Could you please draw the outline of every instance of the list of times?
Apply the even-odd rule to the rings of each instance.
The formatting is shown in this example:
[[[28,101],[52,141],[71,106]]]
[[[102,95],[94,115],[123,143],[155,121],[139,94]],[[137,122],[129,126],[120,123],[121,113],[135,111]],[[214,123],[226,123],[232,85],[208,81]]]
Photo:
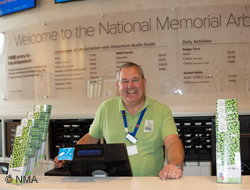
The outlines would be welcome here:
[[[189,89],[193,91],[194,85],[200,84],[200,92],[242,92],[246,90],[246,84],[243,85],[243,81],[246,77],[247,73],[247,56],[245,55],[238,60],[237,57],[238,52],[243,52],[249,45],[247,44],[237,43],[232,46],[231,44],[214,42],[211,40],[188,41],[182,40],[181,58],[183,83],[186,87],[187,93]],[[246,68],[246,70],[240,71],[242,68]]]
[[[210,62],[204,57],[203,56],[203,47],[195,45],[190,45],[188,46],[183,46],[182,49],[182,54],[183,74],[183,83],[185,84],[204,83],[210,83],[213,78],[213,75],[211,74],[208,75],[206,71],[205,73],[205,69],[207,69],[210,64]],[[187,41],[183,41],[184,45],[186,42]]]
[[[54,71],[55,75],[54,80],[55,90],[61,90],[70,89],[74,88],[76,82],[81,82],[84,80],[84,76],[85,68],[83,64],[83,60],[81,60],[81,57],[83,53],[83,48],[74,48],[76,49],[58,50],[54,51]],[[75,61],[76,60],[78,61],[77,65]]]

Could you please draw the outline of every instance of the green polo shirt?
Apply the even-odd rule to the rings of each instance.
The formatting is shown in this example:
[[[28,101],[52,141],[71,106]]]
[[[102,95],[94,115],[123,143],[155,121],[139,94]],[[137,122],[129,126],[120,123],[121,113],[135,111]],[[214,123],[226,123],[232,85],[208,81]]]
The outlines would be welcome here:
[[[147,107],[146,111],[137,132],[136,137],[138,140],[136,144],[137,146],[138,154],[129,156],[129,158],[132,170],[133,176],[157,176],[159,172],[164,166],[164,160],[163,139],[167,136],[171,134],[178,134],[177,130],[171,111],[167,106],[152,99],[147,97],[143,108],[139,112],[133,116],[125,109],[123,102],[120,96],[112,99],[107,100],[101,104],[96,113],[95,118],[91,126],[89,131],[91,136],[95,138],[99,138],[103,137],[107,143],[125,143],[127,147],[133,144],[126,139],[127,132],[126,134],[125,130],[124,123],[122,115],[122,110],[126,111],[126,115],[128,126],[129,132],[133,132],[138,120],[142,110]]]

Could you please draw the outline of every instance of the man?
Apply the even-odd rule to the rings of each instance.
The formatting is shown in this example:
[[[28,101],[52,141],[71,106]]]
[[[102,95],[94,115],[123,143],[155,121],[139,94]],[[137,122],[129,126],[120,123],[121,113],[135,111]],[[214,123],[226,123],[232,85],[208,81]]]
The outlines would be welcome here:
[[[128,62],[121,67],[117,75],[117,80],[116,85],[121,96],[113,98],[102,103],[97,112],[94,120],[90,128],[89,133],[82,137],[78,142],[78,144],[96,144],[102,136],[103,136],[107,143],[126,143],[133,175],[134,176],[158,176],[162,179],[177,179],[181,178],[183,173],[182,166],[184,159],[184,152],[183,147],[178,135],[171,111],[167,106],[156,101],[150,98],[145,95],[146,82],[143,71],[140,66],[132,62]],[[164,167],[164,152],[163,145],[165,148],[167,163]],[[57,159],[54,160],[58,163]]]

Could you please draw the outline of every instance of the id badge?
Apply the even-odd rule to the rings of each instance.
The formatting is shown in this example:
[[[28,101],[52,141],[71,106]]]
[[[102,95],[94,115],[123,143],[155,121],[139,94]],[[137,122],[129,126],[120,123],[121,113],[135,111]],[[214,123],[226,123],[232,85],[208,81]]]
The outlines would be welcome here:
[[[137,140],[135,137],[130,134],[129,133],[126,137],[126,139],[135,144],[136,144]]]
[[[135,145],[131,145],[133,146],[128,146],[127,149],[128,155],[130,156],[138,154],[137,146]]]

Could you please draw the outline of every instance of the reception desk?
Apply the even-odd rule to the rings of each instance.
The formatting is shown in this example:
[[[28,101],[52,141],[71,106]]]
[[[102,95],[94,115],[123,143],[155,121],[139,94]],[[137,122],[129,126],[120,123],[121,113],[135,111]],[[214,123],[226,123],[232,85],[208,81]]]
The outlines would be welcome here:
[[[25,189],[23,190],[32,189],[43,189],[47,190],[56,189],[73,189],[96,190],[168,190],[182,190],[227,190],[234,189],[232,190],[250,189],[250,176],[242,176],[242,184],[220,184],[216,182],[216,176],[206,176],[184,177],[178,180],[167,180],[163,181],[156,177],[111,177],[103,178],[81,177],[58,177],[40,176],[36,176],[37,182],[29,183],[21,185],[6,184],[5,179],[6,175],[0,175],[0,189]]]

